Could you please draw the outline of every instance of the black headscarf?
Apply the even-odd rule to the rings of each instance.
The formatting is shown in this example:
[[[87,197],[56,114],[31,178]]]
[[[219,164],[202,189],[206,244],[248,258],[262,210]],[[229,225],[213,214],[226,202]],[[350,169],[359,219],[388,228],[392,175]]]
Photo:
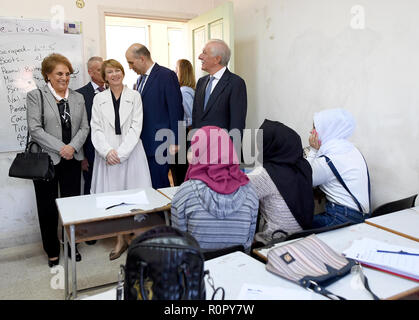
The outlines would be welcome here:
[[[312,181],[312,170],[310,165],[307,160],[303,157],[303,150],[300,136],[292,129],[279,122],[265,119],[260,129],[263,129],[263,166],[266,170],[276,186],[294,217],[303,229],[307,229],[311,228],[314,209],[314,203]]]

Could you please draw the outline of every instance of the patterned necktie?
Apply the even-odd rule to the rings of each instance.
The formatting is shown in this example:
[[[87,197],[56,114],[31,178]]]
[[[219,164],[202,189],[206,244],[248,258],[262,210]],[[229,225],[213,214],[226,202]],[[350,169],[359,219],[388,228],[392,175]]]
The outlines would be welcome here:
[[[69,110],[68,103],[67,99],[61,99],[58,103],[58,107],[61,118],[62,124],[64,126],[68,129],[71,128],[71,120]]]
[[[205,92],[204,108],[204,112],[205,111],[210,95],[211,95],[212,83],[215,78],[214,76],[210,76]]]
[[[139,82],[137,87],[139,92],[140,92],[140,94],[142,93],[146,77],[148,76],[146,75],[141,75],[139,79]]]

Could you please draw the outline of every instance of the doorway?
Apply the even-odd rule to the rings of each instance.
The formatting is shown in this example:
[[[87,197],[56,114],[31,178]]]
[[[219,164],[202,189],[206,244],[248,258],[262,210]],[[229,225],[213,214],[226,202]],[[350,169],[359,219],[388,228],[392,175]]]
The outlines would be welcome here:
[[[133,43],[139,43],[143,44],[150,50],[153,61],[174,71],[175,71],[177,60],[188,58],[187,31],[187,27],[185,22],[146,19],[111,15],[105,15],[105,22],[106,50],[106,59],[114,59],[120,62],[124,68],[125,72],[124,84],[131,88],[135,85],[138,77],[134,72],[130,70],[125,58],[126,49]]]

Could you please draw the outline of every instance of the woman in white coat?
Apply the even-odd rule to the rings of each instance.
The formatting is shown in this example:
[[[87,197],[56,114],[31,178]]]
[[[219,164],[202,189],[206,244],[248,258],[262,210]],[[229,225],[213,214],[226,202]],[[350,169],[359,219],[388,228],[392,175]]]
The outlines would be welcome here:
[[[92,175],[91,194],[132,189],[146,187],[151,187],[151,181],[149,169],[142,142],[140,138],[143,120],[143,113],[141,96],[137,91],[127,88],[122,82],[125,75],[123,67],[118,61],[111,59],[103,62],[102,69],[102,77],[108,85],[109,89],[97,94],[93,102],[91,124],[91,132],[92,142],[95,148],[95,158]],[[115,247],[110,254],[110,260],[117,259],[128,247],[127,239],[122,236],[118,236]]]

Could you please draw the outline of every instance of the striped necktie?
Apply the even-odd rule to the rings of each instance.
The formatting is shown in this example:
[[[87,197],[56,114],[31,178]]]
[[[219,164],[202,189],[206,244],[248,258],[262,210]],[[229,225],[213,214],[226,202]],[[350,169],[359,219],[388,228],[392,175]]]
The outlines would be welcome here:
[[[142,75],[141,75],[138,81],[137,89],[140,93],[140,94],[142,93],[145,81],[145,80],[147,76],[146,74]]]

